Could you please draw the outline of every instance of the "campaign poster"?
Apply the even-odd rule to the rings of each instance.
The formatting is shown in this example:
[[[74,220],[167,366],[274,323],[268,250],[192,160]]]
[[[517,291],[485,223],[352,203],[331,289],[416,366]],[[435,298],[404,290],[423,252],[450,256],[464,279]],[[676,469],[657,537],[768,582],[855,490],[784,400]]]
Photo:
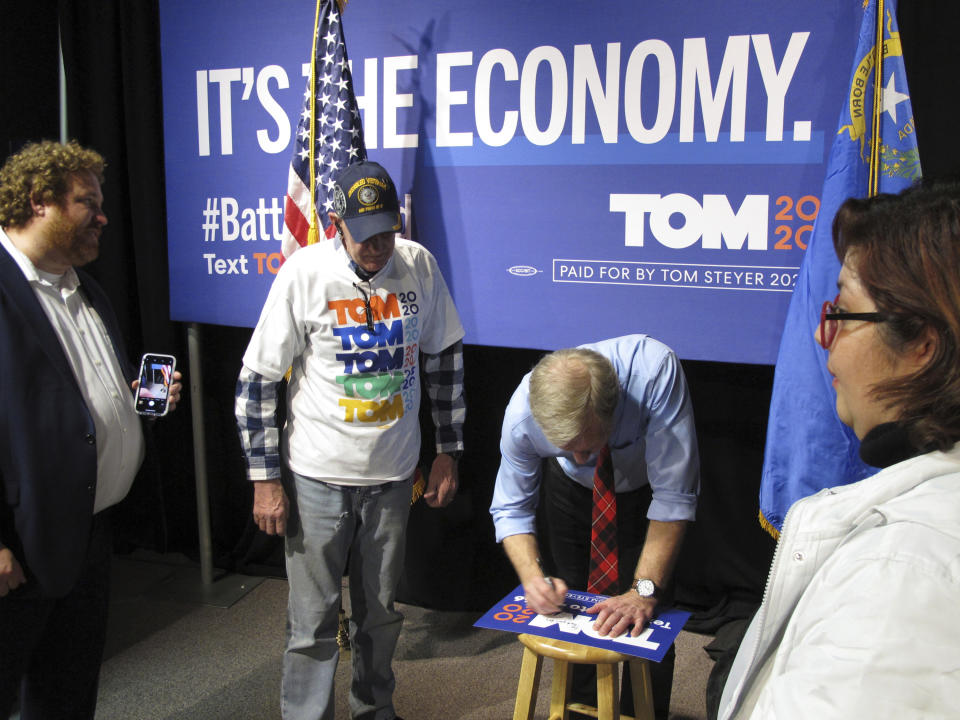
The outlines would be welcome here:
[[[476,627],[519,633],[525,633],[613,651],[658,662],[662,660],[690,616],[690,612],[669,608],[658,608],[656,616],[640,634],[634,637],[627,633],[618,637],[602,637],[592,628],[595,617],[585,612],[606,597],[582,591],[567,591],[562,611],[552,615],[543,615],[527,608],[521,584],[496,604],[475,623]]]
[[[848,81],[862,10],[860,2],[828,0],[802,2],[615,0],[605,2],[498,0],[476,3],[423,0],[407,3],[351,0],[341,18],[369,157],[385,165],[398,185],[408,235],[435,254],[463,319],[468,344],[553,349],[636,332],[651,334],[687,359],[773,364],[787,307],[819,205],[826,159],[842,108],[858,100]],[[252,327],[280,265],[284,198],[313,46],[313,0],[161,0],[160,9],[171,315],[175,320]]]

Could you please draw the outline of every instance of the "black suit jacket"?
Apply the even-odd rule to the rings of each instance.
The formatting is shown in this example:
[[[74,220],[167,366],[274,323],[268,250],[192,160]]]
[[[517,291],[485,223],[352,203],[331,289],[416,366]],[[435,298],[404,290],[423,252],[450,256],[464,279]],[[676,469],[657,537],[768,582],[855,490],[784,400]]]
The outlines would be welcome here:
[[[12,550],[31,579],[36,581],[45,595],[57,598],[68,593],[76,583],[87,550],[92,518],[97,476],[96,428],[56,333],[22,271],[6,250],[0,247],[0,491],[0,542]],[[117,319],[103,290],[86,273],[79,272],[81,288],[104,322],[125,375],[132,378],[130,363],[122,347]]]

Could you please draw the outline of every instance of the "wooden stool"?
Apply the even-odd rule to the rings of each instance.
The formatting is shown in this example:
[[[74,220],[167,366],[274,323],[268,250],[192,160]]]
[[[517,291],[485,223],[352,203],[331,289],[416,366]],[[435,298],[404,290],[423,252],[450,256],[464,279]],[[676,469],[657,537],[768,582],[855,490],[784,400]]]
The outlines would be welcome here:
[[[513,720],[532,720],[535,709],[543,657],[553,658],[554,665],[549,720],[567,720],[571,710],[604,720],[654,720],[654,714],[651,682],[647,660],[611,651],[527,634],[519,634],[519,640],[525,646]],[[594,664],[597,670],[597,708],[567,701],[573,664]],[[628,662],[631,674],[635,719],[619,714],[619,677],[618,666],[619,662]]]

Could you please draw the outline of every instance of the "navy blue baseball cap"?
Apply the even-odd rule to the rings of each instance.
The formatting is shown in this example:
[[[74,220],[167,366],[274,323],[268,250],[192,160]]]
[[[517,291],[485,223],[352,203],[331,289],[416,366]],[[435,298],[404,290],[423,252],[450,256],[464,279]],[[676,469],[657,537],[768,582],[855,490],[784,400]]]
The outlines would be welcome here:
[[[361,243],[375,235],[386,232],[401,232],[402,224],[396,188],[387,171],[378,163],[371,161],[362,161],[348,166],[338,175],[333,195],[333,211],[348,223],[348,227],[353,240]]]

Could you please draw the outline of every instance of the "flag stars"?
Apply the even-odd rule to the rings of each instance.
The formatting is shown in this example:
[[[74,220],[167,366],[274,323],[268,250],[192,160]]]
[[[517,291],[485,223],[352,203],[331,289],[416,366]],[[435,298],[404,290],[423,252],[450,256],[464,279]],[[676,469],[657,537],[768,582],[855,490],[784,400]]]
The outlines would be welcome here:
[[[313,185],[316,192],[314,200],[316,210],[323,214],[333,209],[332,191],[335,187],[334,177],[343,167],[365,157],[361,119],[351,88],[351,73],[341,32],[338,14],[334,12],[333,3],[325,3],[325,9],[315,36],[316,44],[315,68],[304,96],[305,106],[297,131],[297,147],[294,151],[292,165],[298,181]],[[306,215],[312,211],[307,206],[300,209]],[[302,245],[304,241],[297,237],[298,242]]]
[[[887,85],[882,91],[882,101],[883,107],[882,112],[888,113],[892,122],[897,123],[897,105],[909,99],[909,95],[897,91],[895,86],[896,80],[895,74],[891,74],[890,78]]]

